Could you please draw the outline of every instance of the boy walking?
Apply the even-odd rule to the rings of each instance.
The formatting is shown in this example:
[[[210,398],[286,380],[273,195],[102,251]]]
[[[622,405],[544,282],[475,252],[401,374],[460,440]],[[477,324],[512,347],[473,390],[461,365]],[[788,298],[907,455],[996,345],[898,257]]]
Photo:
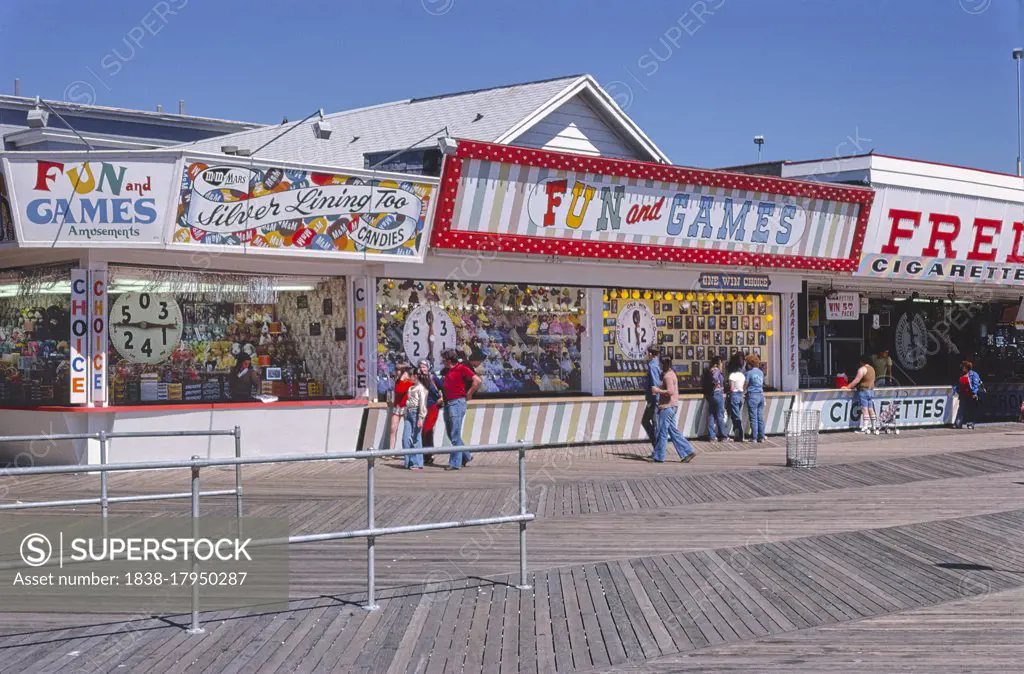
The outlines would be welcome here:
[[[679,396],[678,379],[672,368],[672,358],[667,356],[661,356],[659,365],[662,372],[662,385],[652,387],[651,393],[658,396],[657,413],[658,428],[653,457],[653,462],[665,462],[667,445],[670,438],[681,460],[685,463],[691,461],[695,456],[693,447],[677,428],[677,408]]]
[[[656,444],[657,434],[657,422],[658,396],[653,393],[653,389],[660,386],[662,382],[662,373],[659,360],[659,353],[657,347],[650,347],[648,351],[649,361],[647,367],[647,385],[646,406],[642,418],[641,423],[650,440],[652,447]]]

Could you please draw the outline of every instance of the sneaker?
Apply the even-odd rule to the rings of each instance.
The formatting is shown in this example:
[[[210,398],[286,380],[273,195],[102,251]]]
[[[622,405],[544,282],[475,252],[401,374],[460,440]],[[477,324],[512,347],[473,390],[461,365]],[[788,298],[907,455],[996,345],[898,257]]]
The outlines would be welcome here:
[[[469,464],[473,459],[473,457],[468,457],[464,459],[463,464],[464,467],[469,465]]]
[[[695,457],[696,453],[692,452],[679,460],[683,463],[688,463],[692,461]]]
[[[455,471],[460,470],[460,467],[452,466],[449,465],[444,468],[445,471]]]

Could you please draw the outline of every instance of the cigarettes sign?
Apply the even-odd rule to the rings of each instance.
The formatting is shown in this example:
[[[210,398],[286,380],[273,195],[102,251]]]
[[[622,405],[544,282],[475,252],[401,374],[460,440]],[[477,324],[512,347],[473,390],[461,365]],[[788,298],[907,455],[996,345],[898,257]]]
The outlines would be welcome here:
[[[1006,285],[1024,285],[1024,204],[987,198],[963,196],[913,189],[881,186],[877,188],[880,197],[870,219],[858,275],[876,278],[896,278],[963,283],[992,283]]]

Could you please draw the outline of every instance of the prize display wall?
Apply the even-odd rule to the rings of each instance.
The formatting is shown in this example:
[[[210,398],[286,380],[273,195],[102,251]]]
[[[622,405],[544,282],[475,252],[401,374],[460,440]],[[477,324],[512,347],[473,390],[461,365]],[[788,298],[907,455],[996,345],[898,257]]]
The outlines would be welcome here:
[[[57,405],[69,403],[69,374],[68,370],[70,319],[70,266],[63,265],[58,267],[40,267],[10,272],[0,279],[0,404],[15,406]]]
[[[403,361],[414,365],[427,359],[435,371],[441,368],[441,352],[454,347],[482,378],[481,395],[518,395],[581,392],[581,356],[585,331],[585,293],[583,288],[524,284],[379,279],[377,289],[378,343],[378,393],[382,400],[392,388],[396,365]]]
[[[234,402],[338,398],[348,396],[347,355],[347,294],[345,278],[264,277],[245,275],[112,268],[109,307],[109,400],[113,405],[213,402]]]
[[[679,376],[681,388],[699,389],[701,376],[713,357],[718,356],[725,361],[735,353],[757,354],[769,381],[773,356],[777,347],[775,311],[780,304],[777,295],[680,291],[644,290],[633,288],[610,288],[604,290],[603,319],[605,393],[642,392],[646,387],[647,350],[654,345],[674,359],[673,367]]]

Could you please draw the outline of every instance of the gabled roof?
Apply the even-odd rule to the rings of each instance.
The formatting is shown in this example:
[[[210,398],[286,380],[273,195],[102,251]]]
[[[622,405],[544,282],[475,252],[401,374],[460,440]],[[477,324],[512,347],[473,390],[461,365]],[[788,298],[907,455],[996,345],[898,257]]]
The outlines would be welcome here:
[[[509,144],[558,107],[576,96],[583,96],[602,119],[636,150],[638,159],[667,162],[667,158],[588,74],[553,79],[423,98],[409,99],[325,115],[333,131],[329,139],[316,139],[312,126],[317,118],[283,136],[259,152],[259,157],[338,166],[363,167],[364,154],[433,146],[446,126],[451,137]],[[282,124],[240,132],[187,144],[180,147],[207,152],[219,152],[223,145],[234,145],[242,149],[255,150],[285,130],[288,125]]]

